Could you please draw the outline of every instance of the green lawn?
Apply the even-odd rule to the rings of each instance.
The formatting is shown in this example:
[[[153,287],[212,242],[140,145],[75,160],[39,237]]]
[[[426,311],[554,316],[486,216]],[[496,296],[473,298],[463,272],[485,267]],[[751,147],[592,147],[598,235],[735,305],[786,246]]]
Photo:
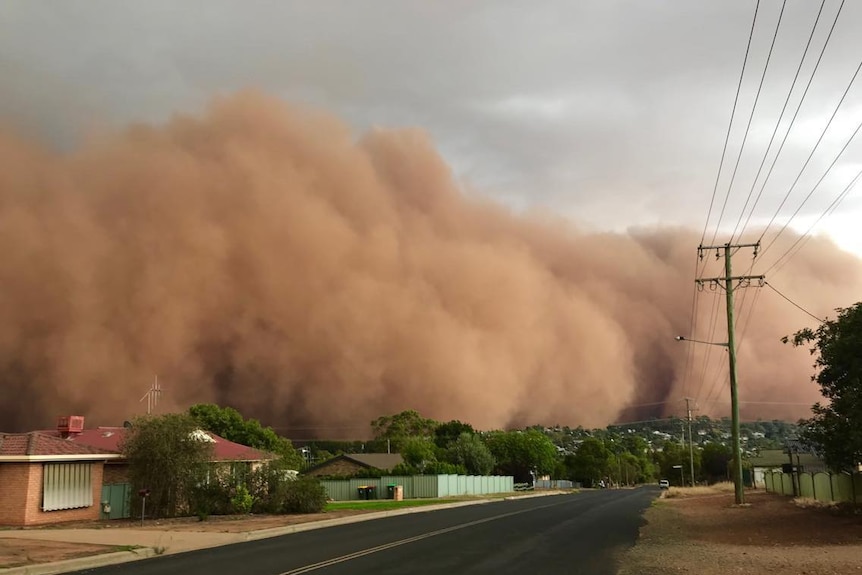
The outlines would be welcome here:
[[[346,510],[388,510],[430,505],[444,503],[451,503],[457,501],[453,499],[415,499],[411,500],[403,500],[399,501],[393,500],[363,500],[351,501],[329,502],[326,507],[326,511]]]

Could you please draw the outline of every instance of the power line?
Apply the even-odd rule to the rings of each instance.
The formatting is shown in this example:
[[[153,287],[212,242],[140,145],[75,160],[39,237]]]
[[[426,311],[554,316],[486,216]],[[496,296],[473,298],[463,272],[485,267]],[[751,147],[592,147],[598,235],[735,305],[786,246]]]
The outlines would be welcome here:
[[[715,336],[718,309],[720,302],[720,298],[716,297],[714,305],[712,306],[709,324],[709,335],[704,341],[712,341]],[[709,346],[706,352],[700,379],[700,383],[697,394],[695,394],[695,397],[699,396],[704,384],[706,380],[706,374],[712,352],[712,346]],[[697,289],[701,289],[700,285]]]
[[[696,337],[697,320],[698,316],[697,311],[697,306],[700,292],[695,284],[692,298],[692,302],[689,331],[690,337]],[[694,351],[689,345],[686,356],[686,360],[683,372],[683,387],[687,395],[690,376],[690,372],[689,368],[692,367],[692,362]],[[699,259],[695,255],[695,276],[697,274]]]
[[[758,180],[768,157],[783,118],[786,111],[813,39],[816,30],[820,20],[826,0],[822,0],[804,50],[777,121],[752,184],[736,225],[731,236],[730,241],[732,242],[737,233],[737,231],[750,201]],[[756,199],[749,214],[749,219],[754,211],[761,196],[759,193]],[[745,225],[739,233],[741,237],[745,230]],[[788,133],[792,126],[792,121],[788,128]],[[746,219],[746,226],[750,220]]]
[[[799,252],[810,237],[811,232],[824,217],[832,214],[857,184],[862,176],[862,170],[860,170],[853,179],[838,195],[833,201],[820,215],[806,231],[805,233],[798,237],[792,245],[770,266],[765,273],[769,273],[774,268],[777,273],[790,260]]]
[[[773,172],[778,159],[782,152],[800,111],[826,50],[828,46],[844,5],[844,0],[842,0],[816,62],[793,116],[783,137],[775,156],[772,161],[766,176],[762,183],[759,191],[751,210],[750,210],[743,228],[742,234],[748,225],[756,207]]]
[[[736,352],[740,350],[751,322],[751,318],[761,292],[757,290],[745,316],[740,322],[742,329],[738,342],[736,342]],[[715,378],[709,392],[706,396],[707,403],[715,394],[716,398],[722,389],[729,385],[730,373],[724,373],[723,385],[720,383],[722,372],[719,365]],[[749,291],[744,291],[739,306],[741,316],[744,312],[743,311]],[[748,275],[751,271],[751,268],[749,268]]]
[[[824,320],[816,316],[792,300],[777,289],[768,282],[763,283],[788,302],[822,324]]]
[[[791,216],[775,236],[771,240],[769,244],[764,248],[763,253],[765,254],[778,238],[787,228],[789,225],[798,214],[830,172],[862,127],[862,122],[860,122],[849,139],[821,177],[812,189],[803,200]],[[860,67],[856,70],[862,69],[862,62],[860,62]]]
[[[760,5],[760,0],[757,0],[743,63],[734,100],[730,119],[727,130],[715,183],[700,243],[703,243],[713,208],[721,173],[723,166],[733,123],[745,72],[750,52],[751,45]]]
[[[761,234],[758,242],[762,240],[770,226],[772,225],[794,189],[826,134],[845,99],[862,68],[862,62],[861,60],[836,107],[805,162],[802,168],[769,222]],[[841,156],[862,127],[861,122],[820,179],[790,219],[778,233],[780,235],[817,188]],[[764,249],[761,255],[766,252],[778,236],[776,236]]]
[[[743,138],[730,180],[722,207],[713,236],[710,243],[714,244],[722,221],[737,173],[747,140],[762,90],[776,42],[786,5],[786,0],[783,0],[781,9],[767,56],[756,94],[744,133]]]

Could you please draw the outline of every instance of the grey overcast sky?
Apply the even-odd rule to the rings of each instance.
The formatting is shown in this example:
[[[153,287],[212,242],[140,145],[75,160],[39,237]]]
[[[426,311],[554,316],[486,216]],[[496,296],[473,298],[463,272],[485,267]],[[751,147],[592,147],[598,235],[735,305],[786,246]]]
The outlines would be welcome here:
[[[704,225],[756,4],[755,0],[612,1],[608,0],[462,1],[358,0],[329,1],[199,0],[174,1],[80,0],[1,0],[0,5],[0,122],[62,148],[72,147],[87,130],[137,121],[161,122],[175,113],[199,113],[211,98],[250,87],[332,111],[360,131],[371,126],[419,126],[428,131],[457,175],[468,185],[519,210],[535,208],[555,212],[589,228],[619,230],[640,225],[687,225],[700,231]],[[845,3],[825,54],[752,221],[765,224],[776,211],[862,59],[862,1]],[[734,228],[774,127],[821,3],[817,0],[788,0],[773,54],[723,222]],[[762,0],[714,214],[719,213],[782,5],[781,0]],[[862,80],[858,79],[776,222],[785,223],[862,120]],[[790,225],[804,232],[862,167],[862,146],[854,141]],[[862,255],[862,236],[854,228],[862,213],[862,183],[816,229],[833,236],[841,246]],[[772,154],[784,134],[841,2],[827,0]]]

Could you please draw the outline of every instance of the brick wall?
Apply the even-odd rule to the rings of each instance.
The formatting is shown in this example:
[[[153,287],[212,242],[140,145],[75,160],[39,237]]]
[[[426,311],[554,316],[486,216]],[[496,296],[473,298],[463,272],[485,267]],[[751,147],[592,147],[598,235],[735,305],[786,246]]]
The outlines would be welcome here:
[[[100,520],[100,503],[104,464],[100,462],[92,463],[91,478],[93,493],[93,506],[84,508],[43,512],[41,508],[42,494],[42,480],[43,468],[42,464],[31,464],[31,468],[25,520],[25,526],[74,521]]]
[[[25,518],[26,500],[25,494],[28,490],[31,464],[27,463],[0,463],[0,525],[9,526],[17,526],[24,525]]]
[[[104,468],[103,482],[105,485],[116,484],[129,483],[129,466],[125,463],[105,463]]]
[[[74,521],[96,520],[100,518],[100,502],[103,472],[103,462],[92,463],[91,476],[93,491],[93,505],[85,508],[44,512],[41,508],[43,467],[43,463],[0,463],[0,525],[9,526],[25,526]]]

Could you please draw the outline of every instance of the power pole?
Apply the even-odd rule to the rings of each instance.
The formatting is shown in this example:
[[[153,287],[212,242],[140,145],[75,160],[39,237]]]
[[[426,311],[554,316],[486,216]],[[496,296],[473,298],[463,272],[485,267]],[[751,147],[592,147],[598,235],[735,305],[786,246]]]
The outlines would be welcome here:
[[[731,261],[733,253],[740,248],[752,247],[756,258],[760,246],[757,242],[752,244],[733,244],[729,243],[718,246],[698,246],[698,256],[702,259],[705,251],[716,249],[716,259],[724,255],[725,273],[724,277],[695,279],[696,283],[701,286],[707,282],[721,287],[723,281],[726,295],[726,306],[728,341],[727,346],[729,357],[729,363],[732,418],[732,438],[733,460],[734,464],[733,477],[735,492],[735,502],[738,506],[744,503],[744,495],[740,438],[739,406],[736,361],[735,329],[734,318],[734,282],[738,282],[739,287],[744,287],[750,285],[751,280],[759,280],[759,286],[763,286],[765,275],[754,275],[733,276]]]
[[[686,441],[685,422],[681,421],[681,446],[684,450]],[[685,487],[684,473],[684,469],[683,460],[681,460],[680,468],[681,476],[681,487]]]
[[[693,446],[692,423],[692,414],[690,406],[690,401],[692,401],[692,398],[685,397],[686,405],[688,426],[689,444],[690,460],[691,482],[693,488],[695,485],[694,473],[693,458]]]

